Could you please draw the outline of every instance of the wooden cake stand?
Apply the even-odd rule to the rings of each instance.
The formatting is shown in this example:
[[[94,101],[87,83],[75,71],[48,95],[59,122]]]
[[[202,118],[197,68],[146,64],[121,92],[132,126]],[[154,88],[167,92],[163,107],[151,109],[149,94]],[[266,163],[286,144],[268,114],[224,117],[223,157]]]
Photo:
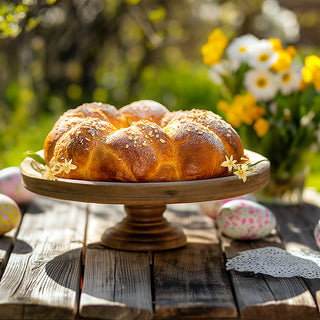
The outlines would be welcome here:
[[[103,233],[101,240],[103,245],[116,249],[134,251],[164,250],[177,248],[186,245],[186,237],[181,229],[169,223],[163,216],[167,204],[174,203],[189,203],[222,199],[240,196],[261,189],[269,183],[270,167],[269,161],[263,161],[255,166],[256,171],[249,174],[245,183],[236,176],[199,180],[175,182],[126,183],[122,182],[104,182],[64,179],[58,178],[54,181],[45,179],[41,175],[35,168],[30,158],[26,158],[20,165],[23,184],[28,190],[41,195],[60,199],[83,202],[113,204],[123,204],[127,215],[123,221]],[[250,151],[246,151],[252,164],[265,158],[258,154]]]

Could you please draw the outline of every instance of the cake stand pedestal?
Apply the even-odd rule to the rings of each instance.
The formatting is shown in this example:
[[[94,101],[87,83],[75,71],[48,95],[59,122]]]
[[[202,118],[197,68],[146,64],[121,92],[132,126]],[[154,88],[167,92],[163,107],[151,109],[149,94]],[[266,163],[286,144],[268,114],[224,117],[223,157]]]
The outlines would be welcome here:
[[[250,193],[260,189],[268,184],[270,173],[270,164],[268,160],[259,154],[246,150],[245,152],[249,157],[251,163],[264,160],[255,166],[256,170],[248,175],[245,183],[234,175],[226,177],[200,180],[172,182],[129,183],[119,182],[104,182],[64,179],[48,180],[43,178],[33,164],[33,160],[27,157],[20,165],[23,185],[29,190],[41,195],[60,199],[83,202],[113,204],[123,204],[126,214],[126,218],[115,226],[106,230],[101,236],[101,243],[108,247],[121,250],[138,251],[155,251],[179,248],[186,244],[186,238],[181,228],[173,225],[163,217],[167,204],[174,203],[186,203],[207,201],[230,198]]]

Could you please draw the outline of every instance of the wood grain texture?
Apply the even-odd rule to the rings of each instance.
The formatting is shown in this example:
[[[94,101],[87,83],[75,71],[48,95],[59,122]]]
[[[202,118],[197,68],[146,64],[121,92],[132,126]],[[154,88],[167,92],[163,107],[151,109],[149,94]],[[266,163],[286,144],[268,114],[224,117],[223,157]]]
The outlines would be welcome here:
[[[189,243],[183,249],[154,253],[155,318],[164,319],[190,318],[199,319],[207,317],[210,318],[228,318],[237,317],[237,310],[233,298],[230,283],[224,267],[224,262],[213,221],[209,218],[199,213],[198,207],[193,204],[186,205],[172,205],[167,213],[171,220],[181,224],[188,238]]]
[[[21,221],[22,221],[23,215],[28,205],[26,204],[24,205],[20,205],[20,210],[22,215],[20,223],[15,228],[3,235],[0,235],[0,281],[1,279],[4,271],[8,260],[14,245]]]
[[[90,207],[90,213],[88,218],[87,241],[87,247],[85,257],[85,265],[83,286],[80,301],[80,313],[81,317],[105,319],[152,319],[152,300],[150,266],[150,257],[148,253],[120,251],[105,248],[99,242],[100,238],[97,235],[97,230],[101,231],[101,225],[106,226],[111,226],[118,222],[124,215],[123,206],[99,206],[95,205]]]
[[[97,203],[144,205],[151,204],[180,203],[188,203],[192,202],[213,200],[233,197],[249,193],[262,188],[269,182],[270,164],[265,158],[258,154],[250,151],[245,151],[249,156],[252,163],[262,160],[266,160],[256,165],[257,170],[249,174],[245,183],[234,175],[226,177],[201,180],[175,182],[143,183],[103,182],[63,179],[49,180],[42,178],[41,174],[35,170],[30,159],[27,158],[21,163],[20,168],[24,185],[29,190],[42,195],[61,199]]]
[[[25,213],[17,239],[0,284],[0,314],[6,315],[6,319],[73,319],[77,311],[77,297],[79,293],[81,269],[81,250],[84,237],[85,225],[85,211],[82,204],[72,204],[61,201],[45,199],[40,196],[31,209]]]
[[[238,272],[231,269],[230,277],[241,317],[245,319],[253,319],[264,318],[277,320],[294,319],[315,319],[318,317],[315,303],[304,281],[298,278],[275,278],[270,276],[248,272]],[[282,240],[276,233],[262,240],[250,241],[237,241],[222,237],[222,244],[227,259],[234,257],[241,251],[249,250],[269,246],[284,248]]]
[[[283,240],[285,248],[292,250],[303,249],[319,251],[319,249],[316,244],[313,232],[316,225],[320,218],[320,207],[306,203],[304,204],[289,207],[281,206],[270,206],[270,208],[275,214],[277,218],[279,231]],[[311,294],[319,311],[320,308],[320,279],[301,279]]]

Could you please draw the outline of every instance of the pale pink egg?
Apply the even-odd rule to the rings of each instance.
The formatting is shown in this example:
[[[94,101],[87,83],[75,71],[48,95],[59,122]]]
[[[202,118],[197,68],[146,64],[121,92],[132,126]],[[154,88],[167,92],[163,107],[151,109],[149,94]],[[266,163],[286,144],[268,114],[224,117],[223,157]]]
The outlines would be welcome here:
[[[35,194],[27,190],[23,185],[21,179],[21,175],[19,167],[9,167],[0,171],[0,192],[8,196],[12,199],[19,204],[24,204],[30,202],[35,196]]]
[[[246,194],[246,195],[230,198],[219,200],[210,201],[202,202],[199,203],[200,211],[202,212],[213,219],[216,219],[217,217],[218,212],[221,207],[221,206],[230,201],[237,199],[243,199],[250,200],[254,201],[253,197],[249,194]]]

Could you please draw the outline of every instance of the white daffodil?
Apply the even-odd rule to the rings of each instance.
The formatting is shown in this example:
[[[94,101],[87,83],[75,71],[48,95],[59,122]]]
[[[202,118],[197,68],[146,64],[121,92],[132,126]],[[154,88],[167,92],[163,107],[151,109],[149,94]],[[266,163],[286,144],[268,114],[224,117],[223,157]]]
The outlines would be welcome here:
[[[250,34],[246,34],[237,38],[232,41],[226,50],[227,53],[230,58],[233,59],[242,61],[247,62],[248,53],[250,49],[251,46],[255,46],[255,44],[260,41],[254,36]]]
[[[273,49],[272,43],[269,41],[264,39],[257,41],[253,46],[252,44],[249,48],[247,60],[248,63],[251,67],[256,68],[264,69],[264,68],[268,69],[269,68],[277,61],[278,57],[278,53],[275,51]]]
[[[288,95],[295,91],[299,89],[301,81],[301,74],[291,67],[291,68],[277,75],[281,93],[284,95]]]
[[[256,100],[264,100],[262,101],[270,100],[274,98],[279,88],[277,79],[275,75],[271,72],[265,69],[253,69],[248,71],[245,75],[244,79],[244,83],[247,90],[252,93]]]

